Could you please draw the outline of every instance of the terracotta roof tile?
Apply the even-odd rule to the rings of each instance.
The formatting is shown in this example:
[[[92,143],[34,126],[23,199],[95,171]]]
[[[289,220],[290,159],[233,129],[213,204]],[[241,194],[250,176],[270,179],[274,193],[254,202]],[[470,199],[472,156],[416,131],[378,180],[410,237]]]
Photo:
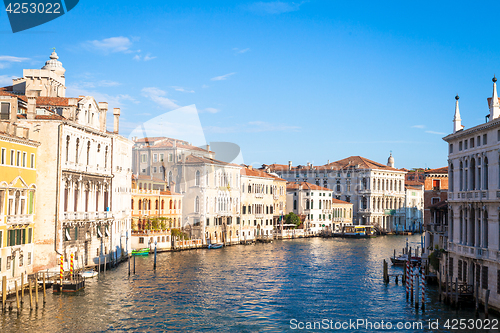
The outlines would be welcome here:
[[[353,205],[354,204],[344,201],[334,198],[332,198],[332,201],[335,205],[335,203],[340,204],[349,204]]]
[[[259,169],[249,169],[249,168],[245,166],[240,169],[240,174],[243,175],[255,177],[270,178],[277,180],[285,181],[287,181],[274,175],[272,175],[266,172]]]
[[[434,169],[426,170],[425,172],[426,174],[435,173],[439,173],[448,174],[448,167],[446,166],[447,167],[443,167]]]

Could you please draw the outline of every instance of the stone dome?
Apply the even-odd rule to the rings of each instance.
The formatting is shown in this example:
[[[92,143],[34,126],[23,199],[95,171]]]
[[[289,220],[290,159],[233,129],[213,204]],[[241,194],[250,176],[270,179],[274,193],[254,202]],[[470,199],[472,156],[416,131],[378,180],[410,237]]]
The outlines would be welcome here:
[[[392,153],[391,153],[388,159],[388,161],[387,166],[392,167],[394,167],[394,162],[395,164],[394,157],[392,155]]]
[[[46,61],[45,66],[42,67],[42,69],[50,70],[61,76],[64,76],[65,71],[66,71],[62,65],[62,63],[57,59],[59,58],[57,54],[54,50],[50,56],[50,60]]]

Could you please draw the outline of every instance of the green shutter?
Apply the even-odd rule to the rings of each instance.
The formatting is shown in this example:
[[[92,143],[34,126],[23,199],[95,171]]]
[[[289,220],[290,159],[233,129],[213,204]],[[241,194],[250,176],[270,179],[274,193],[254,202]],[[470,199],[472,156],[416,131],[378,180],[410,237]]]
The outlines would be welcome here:
[[[33,214],[33,207],[34,195],[33,191],[30,191],[29,194],[29,205],[28,214]]]
[[[32,238],[33,230],[34,229],[30,228],[28,230],[28,243],[32,243]]]
[[[22,244],[26,244],[26,229],[21,229],[22,235]]]

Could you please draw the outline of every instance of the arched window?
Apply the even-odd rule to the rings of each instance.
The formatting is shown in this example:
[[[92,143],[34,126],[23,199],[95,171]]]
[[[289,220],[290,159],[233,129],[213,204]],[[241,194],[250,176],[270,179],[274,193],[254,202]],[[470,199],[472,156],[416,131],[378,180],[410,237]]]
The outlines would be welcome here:
[[[295,211],[297,208],[297,200],[294,200],[294,204],[293,205]]]
[[[90,165],[90,145],[91,145],[90,141],[88,141],[87,146],[87,165]]]
[[[195,184],[196,186],[200,186],[200,172],[198,169],[196,172],[195,180]]]
[[[484,189],[487,190],[488,190],[489,186],[488,187],[489,179],[489,171],[488,158],[486,157],[484,157],[484,165],[483,169],[484,177]]]
[[[174,200],[173,207],[174,210],[178,208],[176,208],[177,204],[177,200]]]
[[[164,210],[164,201],[162,198],[161,203],[161,210]]]
[[[319,208],[320,210],[322,206],[322,202],[320,199],[319,201]]]
[[[314,208],[313,202],[315,201],[311,200],[311,209],[315,209]]]
[[[310,209],[310,206],[309,199],[306,199],[306,209]]]
[[[199,213],[200,209],[200,201],[198,195],[195,200],[195,212]]]
[[[453,192],[454,190],[454,172],[453,165],[454,164],[450,163],[449,170],[449,188],[450,192]]]
[[[75,159],[75,163],[78,164],[79,144],[79,138],[77,138],[76,143]]]
[[[66,162],[70,161],[69,160],[69,148],[70,140],[70,136],[68,135],[66,139]]]
[[[464,177],[463,168],[463,162],[460,162],[459,169],[459,190],[462,191],[463,191],[463,175]],[[500,163],[500,160],[499,161]]]
[[[475,160],[473,157],[470,162],[469,175],[470,173],[470,188],[471,190],[475,190],[476,188],[476,166]]]
[[[134,199],[131,199],[131,208],[133,211],[134,207]]]
[[[138,207],[140,211],[141,210],[143,209],[142,204],[142,200],[140,199],[138,203]]]
[[[159,208],[159,202],[157,199],[155,202],[155,209],[158,210]]]
[[[173,203],[171,199],[170,200],[169,205],[169,209],[172,209],[173,207]]]

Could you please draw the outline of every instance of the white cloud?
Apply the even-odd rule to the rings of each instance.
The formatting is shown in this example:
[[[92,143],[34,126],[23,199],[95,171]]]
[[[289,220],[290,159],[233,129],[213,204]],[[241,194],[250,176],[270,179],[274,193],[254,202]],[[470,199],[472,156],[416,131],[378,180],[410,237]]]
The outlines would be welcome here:
[[[291,131],[295,132],[300,131],[301,128],[298,126],[292,126],[281,124],[272,124],[267,122],[261,121],[253,121],[245,124],[225,127],[213,126],[209,126],[204,128],[206,133],[231,133],[244,132],[248,133],[263,132],[268,132]]]
[[[1,87],[6,86],[11,86],[12,84],[12,80],[18,77],[6,75],[0,75],[0,85]]]
[[[413,128],[424,129],[425,127],[425,125],[415,125],[410,127]]]
[[[434,131],[426,130],[428,131],[424,131],[427,133],[439,135],[446,135],[446,133]]]
[[[203,112],[212,113],[212,114],[220,112],[220,110],[215,108],[209,107],[207,108],[206,108],[202,110],[199,111]]]
[[[139,55],[138,54],[133,57],[133,60],[140,61],[148,61],[158,58],[155,56],[151,56],[150,52],[143,57]],[[140,50],[137,51],[140,52]]]
[[[143,96],[147,97],[160,106],[164,108],[171,109],[175,109],[181,107],[175,103],[177,101],[165,97],[168,93],[156,87],[146,87],[141,90]]]
[[[132,41],[126,37],[120,36],[118,37],[113,37],[100,40],[87,41],[84,45],[88,48],[106,53],[114,53],[119,52],[130,53],[134,51],[130,50],[132,46]]]
[[[194,90],[190,90],[182,87],[176,86],[172,86],[172,89],[173,87],[175,91],[183,92],[188,93],[195,93],[195,91]]]
[[[209,85],[203,84],[202,87],[202,89],[206,89],[210,87]]]
[[[281,14],[283,13],[297,11],[303,3],[286,2],[278,1],[267,2],[259,1],[261,2],[256,2],[248,6],[248,10],[261,14]]]
[[[223,75],[212,78],[211,77],[211,81],[218,81],[225,80],[231,76],[237,73],[233,72],[231,73],[230,73]]]
[[[0,56],[0,69],[3,69],[11,66],[11,63],[18,63],[31,60],[29,58],[25,58],[12,56],[8,56],[4,55],[5,56]]]
[[[138,104],[139,102],[131,96],[127,94],[110,95],[99,91],[94,91],[85,89],[86,87],[75,85],[71,85],[73,86],[68,86],[66,92],[66,96],[73,97],[82,95],[87,96],[92,96],[98,102],[108,102],[110,107],[121,107],[125,106],[127,102]]]
[[[247,52],[251,49],[249,48],[241,49],[237,48],[233,48],[233,51],[235,51],[235,54],[242,54]]]

